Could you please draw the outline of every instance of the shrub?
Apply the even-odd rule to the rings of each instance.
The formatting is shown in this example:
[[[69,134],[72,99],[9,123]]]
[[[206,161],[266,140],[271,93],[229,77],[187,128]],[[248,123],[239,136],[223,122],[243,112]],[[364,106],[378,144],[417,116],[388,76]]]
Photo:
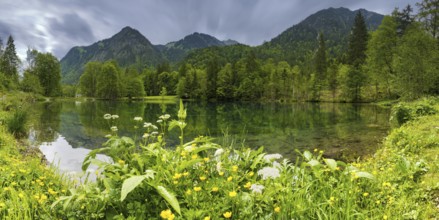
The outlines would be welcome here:
[[[435,114],[437,111],[434,105],[438,102],[437,101],[431,98],[429,99],[425,99],[411,103],[401,102],[393,107],[392,110],[390,121],[398,126],[400,126],[407,122],[415,119],[422,116]]]
[[[8,129],[8,131],[14,135],[16,137],[22,137],[26,135],[27,131],[26,125],[27,119],[27,112],[21,109],[16,109],[10,117],[6,119],[6,125]]]

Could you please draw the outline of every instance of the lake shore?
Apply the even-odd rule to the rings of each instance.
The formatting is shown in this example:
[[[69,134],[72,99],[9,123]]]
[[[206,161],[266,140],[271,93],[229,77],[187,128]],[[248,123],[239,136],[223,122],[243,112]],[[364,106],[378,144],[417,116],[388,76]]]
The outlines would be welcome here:
[[[406,112],[404,117],[408,118],[403,125],[392,130],[385,139],[381,148],[369,159],[343,165],[340,163],[334,167],[317,152],[312,153],[319,164],[319,175],[328,176],[335,178],[344,178],[345,172],[337,174],[337,167],[343,171],[355,168],[357,177],[352,172],[348,173],[358,185],[349,189],[360,190],[356,192],[343,191],[343,187],[339,185],[338,191],[327,191],[328,194],[316,202],[324,203],[326,208],[320,211],[311,207],[298,207],[307,203],[303,202],[294,205],[296,211],[285,209],[289,205],[276,203],[273,207],[268,207],[263,213],[288,217],[305,215],[297,210],[305,210],[309,212],[306,216],[310,217],[318,213],[325,213],[333,217],[347,216],[354,213],[361,218],[369,217],[386,219],[408,217],[427,219],[438,217],[437,201],[439,194],[436,183],[439,182],[439,165],[435,162],[439,153],[439,107],[437,99],[431,99],[408,103],[402,103],[398,110]],[[28,218],[46,216],[58,217],[62,218],[68,215],[65,210],[60,207],[50,205],[63,195],[71,196],[73,192],[68,192],[68,188],[74,189],[73,184],[58,174],[55,169],[48,169],[38,156],[30,155],[22,155],[18,149],[23,148],[8,131],[3,122],[0,130],[2,158],[1,169],[5,177],[0,183],[2,187],[0,194],[0,215],[8,217]],[[353,209],[343,210],[347,213],[334,212],[333,208],[342,206],[342,201],[353,201],[352,207],[364,207],[363,210]],[[419,106],[430,106],[428,115],[419,115],[411,109],[419,109]],[[10,116],[13,108],[9,110],[3,110],[1,114],[3,121]],[[305,165],[304,169],[312,172],[312,176],[316,175],[316,166]],[[359,172],[366,172],[372,175],[372,179],[359,177]],[[233,214],[245,209],[238,201]],[[236,190],[238,198],[242,198],[246,191]],[[82,210],[86,216],[91,207],[84,206]],[[306,155],[302,162],[310,164],[311,160]],[[212,182],[219,181],[222,177],[218,176],[218,181],[212,178]],[[183,216],[187,216],[189,210],[185,210]],[[229,167],[232,171],[234,165],[230,163]],[[321,189],[329,190],[322,184]],[[179,199],[187,198],[180,195]],[[349,182],[351,178],[342,181]],[[310,196],[315,191],[310,191]],[[119,161],[117,165],[123,163]],[[227,194],[223,197],[231,196]]]

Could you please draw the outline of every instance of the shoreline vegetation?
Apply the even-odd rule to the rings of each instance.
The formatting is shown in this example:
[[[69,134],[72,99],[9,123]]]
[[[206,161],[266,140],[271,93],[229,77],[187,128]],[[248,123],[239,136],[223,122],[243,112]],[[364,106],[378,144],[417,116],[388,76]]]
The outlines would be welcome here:
[[[392,105],[392,114],[390,120],[394,127],[373,156],[351,163],[325,158],[319,149],[302,152],[300,157],[293,163],[283,159],[280,154],[265,154],[262,148],[257,150],[245,149],[232,149],[215,144],[207,137],[201,137],[191,140],[184,140],[185,110],[182,105],[177,116],[162,115],[157,123],[150,123],[139,117],[132,119],[120,119],[114,115],[106,115],[111,133],[103,147],[91,153],[84,161],[84,169],[91,164],[99,165],[96,182],[75,182],[58,172],[55,167],[47,166],[36,150],[32,150],[23,140],[23,116],[17,112],[24,110],[29,103],[42,98],[24,93],[3,95],[0,114],[0,169],[2,173],[0,180],[0,218],[5,219],[106,219],[288,219],[434,219],[439,217],[439,164],[435,162],[439,154],[439,97],[430,97],[411,102],[385,102],[385,106]],[[138,124],[144,137],[141,142],[134,142],[130,137],[119,137],[114,123],[118,120],[132,120],[134,125]],[[164,136],[169,128],[181,130],[181,143],[173,150],[165,149]],[[92,157],[99,152],[107,154],[114,162],[99,161]]]

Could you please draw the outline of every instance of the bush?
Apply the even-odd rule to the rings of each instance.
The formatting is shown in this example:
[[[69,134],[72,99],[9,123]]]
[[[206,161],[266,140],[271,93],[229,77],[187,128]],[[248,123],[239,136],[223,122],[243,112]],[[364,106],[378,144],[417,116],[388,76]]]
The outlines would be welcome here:
[[[13,134],[16,137],[22,137],[26,135],[27,133],[27,129],[26,125],[27,119],[27,112],[21,109],[16,109],[13,114],[6,119],[6,128],[7,126],[9,132]]]
[[[437,111],[434,105],[438,102],[437,101],[431,98],[429,99],[423,99],[419,101],[409,103],[403,102],[400,103],[396,105],[392,108],[392,111],[390,121],[398,126],[400,126],[407,122],[418,118],[419,117],[427,115],[431,115],[437,113]]]

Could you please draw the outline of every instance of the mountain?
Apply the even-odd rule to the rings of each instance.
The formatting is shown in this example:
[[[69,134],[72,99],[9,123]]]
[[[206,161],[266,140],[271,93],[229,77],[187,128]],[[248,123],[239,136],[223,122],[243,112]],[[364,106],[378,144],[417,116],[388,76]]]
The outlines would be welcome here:
[[[94,61],[99,61],[116,60],[120,66],[125,67],[133,65],[140,69],[144,68],[146,66],[154,66],[165,61],[165,58],[160,51],[147,39],[138,31],[130,27],[124,27],[121,31],[110,38],[95,43],[89,46],[81,47],[74,47],[61,59],[62,79],[62,83],[71,84],[77,83],[83,71],[84,66],[87,62]]]
[[[330,56],[340,56],[347,48],[348,37],[356,15],[359,10],[362,13],[369,30],[375,30],[381,23],[384,16],[380,14],[362,9],[352,11],[346,8],[330,8],[319,11],[311,15],[299,23],[289,28],[273,39],[259,47],[257,50],[263,57],[273,57],[285,60],[291,63],[299,62],[304,60],[306,55],[317,48],[317,39],[319,32],[323,33]]]
[[[194,50],[199,49],[215,46],[224,46],[231,45],[239,43],[233,40],[221,41],[214,37],[206,34],[194,32],[193,34],[186,36],[182,39],[178,41],[169,43],[164,46],[158,46],[163,53],[166,58],[171,62],[176,62],[180,61],[186,57],[188,53]]]
[[[199,49],[214,46],[224,46],[237,44],[238,42],[231,40],[221,41],[216,38],[206,34],[198,33],[194,33],[185,37],[179,41],[171,42],[165,45],[154,45],[138,31],[130,27],[124,27],[121,31],[110,38],[95,43],[89,46],[81,47],[74,47],[61,59],[62,75],[62,82],[68,84],[74,84],[78,82],[86,63],[92,61],[99,61],[116,60],[121,67],[134,66],[140,70],[147,66],[155,66],[168,60],[173,63],[178,62],[185,58],[190,52]]]

